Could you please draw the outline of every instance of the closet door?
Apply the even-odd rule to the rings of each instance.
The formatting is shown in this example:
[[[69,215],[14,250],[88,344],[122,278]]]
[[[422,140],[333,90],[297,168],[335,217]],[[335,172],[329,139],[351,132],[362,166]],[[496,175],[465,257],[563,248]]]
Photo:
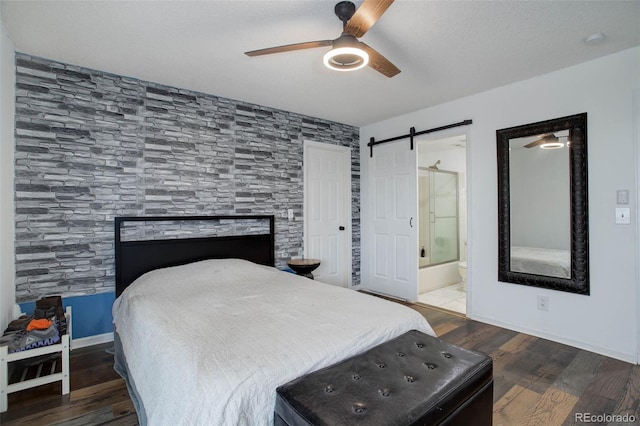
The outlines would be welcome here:
[[[417,163],[416,150],[410,150],[406,141],[378,145],[374,147],[373,158],[367,157],[368,204],[362,214],[367,216],[369,234],[362,237],[368,249],[365,255],[369,257],[364,264],[368,270],[363,275],[363,287],[379,293],[410,301],[416,301],[418,293],[418,240]]]
[[[305,141],[303,166],[304,174],[304,252],[306,258],[315,258],[321,260],[321,264],[313,273],[315,280],[347,288],[350,283],[352,264],[351,259],[351,162],[350,158],[351,150],[347,147],[309,141]]]

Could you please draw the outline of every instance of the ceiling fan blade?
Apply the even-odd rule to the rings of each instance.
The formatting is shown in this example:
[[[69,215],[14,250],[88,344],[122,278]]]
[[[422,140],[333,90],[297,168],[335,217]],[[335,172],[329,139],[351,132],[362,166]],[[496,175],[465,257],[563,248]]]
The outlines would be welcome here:
[[[554,135],[556,134],[545,134],[540,136],[540,138],[527,144],[522,147],[527,148],[532,148],[541,145],[549,143],[557,143],[560,139]]]
[[[344,31],[358,38],[362,37],[377,21],[393,2],[395,0],[365,0],[356,11],[349,21],[348,21]]]
[[[390,78],[393,77],[401,72],[397,67],[382,55],[372,48],[366,44],[362,42],[360,42],[361,47],[366,51],[369,56],[369,63],[368,65],[377,71]]]
[[[526,148],[532,148],[541,145],[545,143],[545,140],[541,139],[538,139],[534,141],[527,144],[522,147]]]
[[[298,43],[274,47],[256,50],[245,52],[246,55],[251,57],[256,56],[299,50],[321,47],[331,46],[334,40],[320,40],[322,41],[317,41]]]

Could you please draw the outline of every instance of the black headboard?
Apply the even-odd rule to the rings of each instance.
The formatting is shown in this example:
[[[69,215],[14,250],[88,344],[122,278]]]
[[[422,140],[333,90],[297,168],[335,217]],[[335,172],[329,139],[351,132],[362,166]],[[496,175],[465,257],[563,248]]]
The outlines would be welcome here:
[[[275,262],[274,243],[274,215],[258,215],[256,216],[165,216],[115,217],[115,254],[116,298],[120,295],[124,289],[136,279],[145,273],[158,268],[181,265],[205,259],[238,258],[273,267]],[[126,241],[122,241],[121,231],[126,222],[154,222],[233,221],[243,221],[250,220],[269,221],[269,233],[223,236],[213,236],[193,238],[173,238]]]

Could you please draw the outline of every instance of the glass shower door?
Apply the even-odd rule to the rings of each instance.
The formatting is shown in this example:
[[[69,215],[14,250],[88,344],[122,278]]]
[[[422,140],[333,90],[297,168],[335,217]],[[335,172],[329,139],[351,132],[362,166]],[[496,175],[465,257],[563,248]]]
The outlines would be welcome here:
[[[448,262],[459,260],[458,227],[458,178],[457,173],[453,173],[440,171],[432,171],[430,175],[430,253],[431,251],[430,262],[431,265]]]

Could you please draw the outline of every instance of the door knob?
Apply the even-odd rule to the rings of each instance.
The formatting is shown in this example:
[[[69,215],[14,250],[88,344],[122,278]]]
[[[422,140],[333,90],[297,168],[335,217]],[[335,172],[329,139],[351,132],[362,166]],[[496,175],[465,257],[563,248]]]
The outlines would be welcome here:
[[[339,226],[339,230],[341,231],[345,230],[345,227],[343,226]]]

